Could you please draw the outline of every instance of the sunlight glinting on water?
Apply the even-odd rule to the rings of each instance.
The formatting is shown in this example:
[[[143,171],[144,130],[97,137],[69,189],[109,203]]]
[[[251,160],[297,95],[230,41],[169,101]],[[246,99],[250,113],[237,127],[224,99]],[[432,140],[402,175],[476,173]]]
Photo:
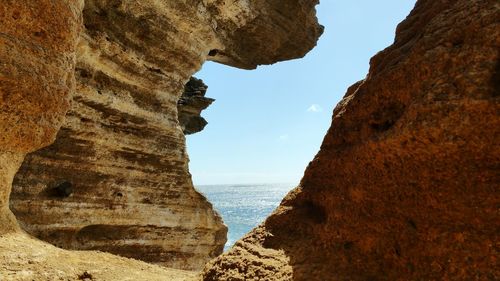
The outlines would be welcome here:
[[[239,239],[252,229],[260,224],[279,204],[283,198],[291,189],[295,187],[294,184],[260,184],[258,185],[208,185],[196,186],[197,190],[203,193],[213,205],[216,210],[220,213],[224,221],[228,227],[228,241],[225,246],[226,251]]]

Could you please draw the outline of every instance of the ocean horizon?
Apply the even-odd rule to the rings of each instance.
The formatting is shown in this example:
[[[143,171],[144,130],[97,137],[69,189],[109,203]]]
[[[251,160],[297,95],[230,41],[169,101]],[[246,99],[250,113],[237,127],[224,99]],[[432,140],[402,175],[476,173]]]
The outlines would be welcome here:
[[[254,228],[260,224],[277,208],[281,201],[287,193],[297,186],[297,184],[289,183],[275,183],[271,184],[230,184],[208,185],[196,185],[196,189],[207,197],[214,207],[222,217],[224,222],[228,227],[228,239],[223,251],[226,251],[232,247],[236,241],[237,241]]]

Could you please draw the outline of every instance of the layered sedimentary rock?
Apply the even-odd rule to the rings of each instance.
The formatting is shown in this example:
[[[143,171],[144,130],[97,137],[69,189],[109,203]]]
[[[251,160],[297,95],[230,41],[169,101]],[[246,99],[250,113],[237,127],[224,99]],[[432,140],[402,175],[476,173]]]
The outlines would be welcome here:
[[[215,101],[212,98],[205,97],[208,87],[202,80],[192,77],[185,86],[183,94],[178,102],[178,120],[185,135],[193,134],[202,131],[208,123],[201,115],[201,112],[210,106]]]
[[[48,147],[28,155],[15,179],[11,207],[25,231],[41,239],[66,249],[100,250],[177,268],[196,269],[221,252],[226,239],[226,228],[205,198],[194,190],[189,172],[183,129],[188,133],[198,130],[200,125],[183,124],[183,113],[188,113],[188,119],[195,117],[200,106],[209,102],[194,94],[178,106],[185,84],[207,59],[247,69],[283,60],[301,57],[315,45],[323,29],[317,23],[314,7],[318,1],[215,1],[205,0],[161,1],[124,1],[86,0],[84,4],[82,32],[78,32],[77,15],[83,3],[74,4],[76,8],[63,10],[51,1],[13,1],[1,2],[3,22],[1,38],[10,44],[0,46],[2,59],[9,59],[1,67],[15,67],[17,62],[8,57],[12,50],[20,53],[27,70],[19,74],[15,72],[22,69],[6,69],[8,84],[2,86],[2,133],[1,145],[9,165],[4,165],[5,192],[22,157],[11,153],[29,152],[51,143],[68,107],[69,95],[75,89],[70,110],[54,143]],[[40,18],[32,31],[24,28],[32,18]],[[16,9],[27,10],[20,22],[16,22]],[[26,38],[10,33],[16,30],[27,33]],[[20,122],[25,114],[36,117]],[[55,24],[61,29],[60,33],[51,29]],[[45,84],[44,77],[52,80]],[[4,213],[9,213],[3,203]],[[73,22],[68,15],[75,15]]]
[[[74,69],[76,44],[81,27],[81,19],[82,1],[25,0],[21,1],[2,0],[0,4],[0,241],[0,280],[90,280],[114,280],[140,279],[149,280],[192,280],[196,277],[192,273],[165,269],[140,262],[105,254],[86,252],[73,253],[59,249],[23,234],[9,208],[8,201],[12,180],[23,159],[25,154],[51,143],[63,121],[64,115],[69,108],[70,97],[75,89]]]
[[[270,218],[240,241],[227,253],[207,265],[204,274],[204,280],[496,280],[500,275],[498,264],[498,218],[500,171],[500,60],[500,4],[494,0],[419,0],[408,18],[398,26],[395,44],[373,57],[367,78],[352,86],[334,111],[332,124],[317,155],[307,169],[299,187],[290,193]]]
[[[112,6],[104,1],[86,1],[83,14],[85,31],[80,37],[76,66],[77,88],[71,108],[54,144],[33,154],[28,155],[15,180],[11,206],[24,229],[34,236],[65,249],[100,250],[173,267],[190,269],[199,268],[207,259],[220,253],[225,242],[226,227],[207,201],[193,188],[187,166],[188,162],[184,136],[177,120],[177,103],[185,82],[203,61],[205,50],[215,39],[213,35],[190,42],[191,49],[183,50],[185,42],[173,41],[169,38],[189,38],[188,33],[198,31],[210,35],[210,27],[200,20],[193,22],[191,26],[174,26],[158,19],[159,15],[152,5],[124,4]],[[185,18],[194,18],[196,11],[185,9]]]

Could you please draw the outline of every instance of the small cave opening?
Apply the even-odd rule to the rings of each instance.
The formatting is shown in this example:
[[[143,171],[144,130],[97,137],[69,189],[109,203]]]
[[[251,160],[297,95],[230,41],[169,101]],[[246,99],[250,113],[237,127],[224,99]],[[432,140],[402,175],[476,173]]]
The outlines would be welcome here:
[[[208,56],[213,57],[218,55],[219,54],[219,50],[215,49],[213,49],[209,51]]]
[[[68,181],[61,181],[51,185],[46,192],[50,195],[49,196],[61,198],[67,198],[71,196],[74,192],[74,187],[72,183]]]

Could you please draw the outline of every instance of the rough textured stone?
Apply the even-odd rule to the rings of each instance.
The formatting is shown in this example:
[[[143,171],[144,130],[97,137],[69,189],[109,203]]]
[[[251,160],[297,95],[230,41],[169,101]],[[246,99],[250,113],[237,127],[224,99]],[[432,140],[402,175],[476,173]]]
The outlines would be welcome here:
[[[498,264],[498,217],[500,172],[500,88],[499,84],[500,4],[494,0],[419,0],[408,18],[398,26],[395,44],[373,57],[367,79],[352,86],[334,111],[332,124],[319,153],[310,164],[299,187],[290,193],[270,218],[240,241],[227,253],[208,264],[204,273],[204,280],[497,280],[500,275]]]
[[[59,40],[70,35],[54,33],[48,27],[68,20],[64,13],[50,7],[39,7],[40,19],[48,21],[39,24],[49,39],[39,39],[48,49],[58,47],[56,55],[45,58],[39,54],[24,53],[23,59],[33,68],[33,74],[11,78],[26,91],[18,99],[19,106],[28,106],[33,99],[28,90],[44,87],[39,93],[62,93],[55,98],[41,94],[35,104],[20,113],[8,111],[11,103],[2,103],[2,132],[12,126],[3,120],[22,117],[24,113],[35,115],[42,120],[37,123],[17,126],[18,135],[4,137],[1,144],[17,142],[27,152],[51,143],[68,105],[68,93],[75,87],[73,77],[76,73],[76,89],[71,107],[53,145],[28,155],[15,179],[11,206],[24,230],[37,237],[66,249],[101,250],[150,262],[183,269],[200,269],[208,259],[221,253],[226,239],[226,228],[205,198],[194,189],[190,177],[184,136],[178,115],[178,103],[186,83],[207,59],[249,69],[283,60],[301,57],[314,46],[322,31],[315,16],[316,0],[298,1],[247,1],[189,0],[169,1],[147,0],[142,1],[86,0],[83,12],[83,30],[77,38],[70,25],[65,32],[72,34],[67,46],[77,46],[76,72],[74,70],[74,53],[65,54],[64,44],[57,46],[50,39],[52,35]],[[45,63],[53,62],[59,69],[50,73],[51,84],[24,83],[23,77],[37,82]],[[34,1],[8,1],[0,7],[29,9]],[[4,29],[21,30],[25,27],[14,24],[9,10],[3,20],[9,24]],[[24,133],[37,145],[16,137]],[[192,115],[194,108],[181,107],[181,113],[188,112]],[[12,49],[20,48],[23,44],[11,43]],[[12,87],[1,93],[15,93]],[[6,57],[10,50],[2,50],[1,55]],[[37,38],[36,31],[30,33],[30,38]],[[25,15],[26,22],[36,15]],[[200,103],[199,97],[187,102]],[[185,126],[188,133],[197,129]],[[41,1],[48,4],[58,1]],[[16,63],[8,62],[7,68]]]
[[[60,249],[48,244],[32,238],[25,234],[9,234],[0,236],[0,281],[52,281],[56,280],[73,281],[77,280],[96,281],[134,281],[138,280],[153,281],[191,281],[200,280],[198,274],[194,272],[166,268],[139,261],[116,256],[111,254],[87,251],[69,251]]]
[[[75,86],[74,74],[76,41],[80,30],[82,2],[78,1],[19,1],[6,0],[1,3],[0,9],[0,172],[0,234],[18,230],[18,226],[9,209],[8,202],[12,180],[25,154],[51,143],[54,139],[57,131],[61,125],[64,115],[69,107],[69,97]]]
[[[14,153],[10,152],[0,151],[0,225],[2,226],[0,229],[0,235],[7,233],[15,232],[20,230],[17,222],[14,216],[9,208],[9,198],[11,191],[11,187],[13,179],[15,174],[18,170],[21,164],[25,154],[19,153]]]
[[[69,106],[69,94],[73,91],[75,86],[74,73],[76,40],[79,34],[82,1],[73,1],[69,0],[55,1],[44,0],[40,1],[29,0],[24,1],[4,0],[0,6],[0,150],[24,153],[33,151],[49,144],[53,141],[57,131]]]
[[[178,102],[178,119],[185,135],[193,134],[202,131],[208,123],[204,118],[200,116],[202,111],[204,110],[214,102],[214,99],[205,97],[208,87],[202,80],[192,77],[185,86],[184,92]]]
[[[211,60],[246,69],[252,69],[262,64],[272,64],[279,61],[294,59],[303,57],[310,49],[316,45],[316,41],[323,31],[323,27],[318,25],[314,8],[320,0],[296,0],[292,1],[286,0],[239,0],[233,1],[205,0],[207,10],[213,19],[213,27],[219,35],[220,40],[223,44],[222,48],[213,47],[208,54]]]

